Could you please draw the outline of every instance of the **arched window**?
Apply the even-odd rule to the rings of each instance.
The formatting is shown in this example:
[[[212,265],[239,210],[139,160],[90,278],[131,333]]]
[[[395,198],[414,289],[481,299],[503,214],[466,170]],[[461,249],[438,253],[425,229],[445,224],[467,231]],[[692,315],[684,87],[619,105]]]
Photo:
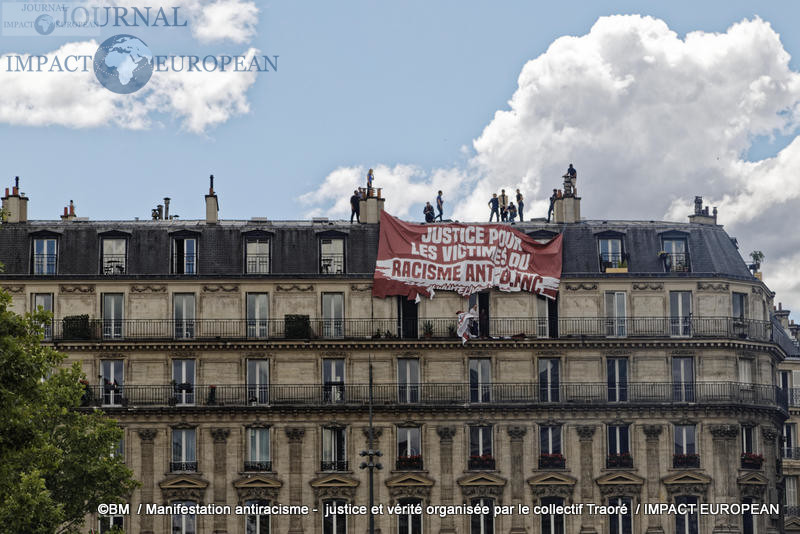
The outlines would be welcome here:
[[[333,508],[334,507],[343,506],[347,503],[343,500],[337,499],[323,501],[323,534],[346,534],[347,530],[347,517],[345,513],[339,513],[339,511],[334,509],[334,513],[330,513],[329,507]]]
[[[267,514],[263,514],[255,507],[266,506],[270,503],[265,500],[249,500],[244,503],[248,507],[252,507],[247,511],[256,513],[247,513],[245,520],[245,530],[246,534],[269,534],[270,530],[270,524],[269,520],[270,516]]]
[[[404,509],[402,513],[398,515],[398,534],[422,534],[422,501],[419,499],[401,499],[397,502],[402,506],[408,506],[408,509]]]
[[[493,515],[494,503],[493,499],[487,498],[480,498],[471,500],[471,505],[488,507],[488,514],[472,514],[470,517],[470,534],[494,534],[494,519]]]

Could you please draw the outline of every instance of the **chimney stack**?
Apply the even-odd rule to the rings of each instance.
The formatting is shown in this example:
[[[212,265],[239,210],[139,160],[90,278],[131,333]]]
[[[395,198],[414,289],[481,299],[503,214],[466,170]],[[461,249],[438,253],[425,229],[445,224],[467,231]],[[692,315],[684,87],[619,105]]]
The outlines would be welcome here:
[[[703,203],[702,196],[695,196],[694,203],[694,213],[689,216],[689,222],[697,224],[717,225],[717,214],[718,212],[716,207],[713,208],[713,213],[709,215],[709,207],[707,206],[703,207]]]
[[[164,197],[164,206],[163,217],[165,220],[169,220],[169,209],[170,197]]]
[[[564,188],[563,193],[560,191],[554,193],[555,198],[553,201],[553,221],[558,224],[580,222],[581,218],[580,209],[580,204],[581,198],[577,196],[577,193],[571,178],[567,175],[564,175]]]
[[[3,217],[2,222],[7,223],[23,223],[27,222],[27,216],[28,198],[19,192],[19,176],[15,177],[15,184],[12,189],[10,195],[7,187],[5,191],[5,195],[2,199],[2,203]]]
[[[69,207],[65,206],[63,215],[61,217],[62,220],[72,220],[76,218],[75,209],[74,205],[73,200],[70,200]]]
[[[219,205],[217,196],[214,192],[214,176],[210,175],[210,181],[209,194],[205,196],[206,206],[206,224],[217,224],[219,219],[218,218]]]

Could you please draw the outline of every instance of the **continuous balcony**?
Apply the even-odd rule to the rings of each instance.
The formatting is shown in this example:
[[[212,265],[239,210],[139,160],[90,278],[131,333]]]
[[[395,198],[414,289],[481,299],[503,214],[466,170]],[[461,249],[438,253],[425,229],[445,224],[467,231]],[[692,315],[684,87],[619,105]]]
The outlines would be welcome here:
[[[312,340],[324,339],[371,340],[429,340],[457,339],[457,318],[426,318],[407,320],[392,318],[357,318],[339,319],[313,318],[303,315],[289,315],[279,319],[124,319],[114,320],[92,319],[85,315],[53,320],[46,332],[56,341],[179,340]],[[489,340],[630,338],[726,338],[778,343],[787,350],[796,350],[782,330],[778,331],[772,322],[726,317],[571,317],[558,319],[538,318],[486,318],[474,323],[470,331],[475,338]]]
[[[414,385],[417,394],[411,403],[407,394],[408,384],[374,384],[373,389],[373,404],[377,407],[408,407],[425,406],[478,408],[497,406],[550,407],[643,406],[654,407],[712,405],[772,408],[787,412],[787,393],[776,386],[747,384],[732,382],[701,382],[685,384],[647,382],[643,383],[628,383],[625,387],[627,401],[616,401],[619,396],[611,395],[607,383],[566,383],[541,387],[536,383],[500,383],[480,386],[487,393],[479,397],[475,395],[475,385],[468,383],[422,383]],[[116,385],[114,397],[107,395],[107,385],[85,386],[83,405],[109,408],[188,407],[283,407],[362,408],[368,405],[369,389],[368,384],[340,384],[335,397],[330,394],[330,387],[325,385],[276,384],[267,386],[227,385],[169,385]]]

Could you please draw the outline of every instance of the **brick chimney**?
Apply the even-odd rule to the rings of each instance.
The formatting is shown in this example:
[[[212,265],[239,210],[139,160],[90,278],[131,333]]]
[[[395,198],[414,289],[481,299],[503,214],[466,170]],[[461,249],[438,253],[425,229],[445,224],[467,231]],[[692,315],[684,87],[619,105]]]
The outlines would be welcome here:
[[[15,177],[15,184],[12,189],[6,188],[4,197],[2,197],[3,223],[23,223],[27,222],[27,208],[29,199],[19,192],[19,176]]]
[[[214,176],[210,175],[210,181],[209,194],[205,195],[206,209],[206,224],[217,224],[219,219],[218,218],[219,205],[217,196],[214,191]]]
[[[713,207],[713,211],[710,215],[708,206],[703,207],[703,203],[702,196],[695,196],[694,203],[694,214],[689,216],[689,222],[697,224],[717,225],[717,208]]]
[[[63,220],[72,220],[76,218],[75,207],[73,201],[74,200],[70,200],[69,206],[64,207],[64,211],[60,218]]]

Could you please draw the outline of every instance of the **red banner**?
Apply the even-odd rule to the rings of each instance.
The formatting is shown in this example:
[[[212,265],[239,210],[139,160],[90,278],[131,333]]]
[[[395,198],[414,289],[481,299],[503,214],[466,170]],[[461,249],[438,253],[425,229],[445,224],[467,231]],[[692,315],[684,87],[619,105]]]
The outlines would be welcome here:
[[[525,291],[555,299],[560,281],[562,265],[562,234],[543,245],[506,224],[433,224],[423,225],[407,223],[382,212],[380,224],[380,237],[373,286],[373,296],[406,295],[410,300],[420,296],[433,296],[435,290],[451,290],[465,296],[492,287],[511,292]]]

